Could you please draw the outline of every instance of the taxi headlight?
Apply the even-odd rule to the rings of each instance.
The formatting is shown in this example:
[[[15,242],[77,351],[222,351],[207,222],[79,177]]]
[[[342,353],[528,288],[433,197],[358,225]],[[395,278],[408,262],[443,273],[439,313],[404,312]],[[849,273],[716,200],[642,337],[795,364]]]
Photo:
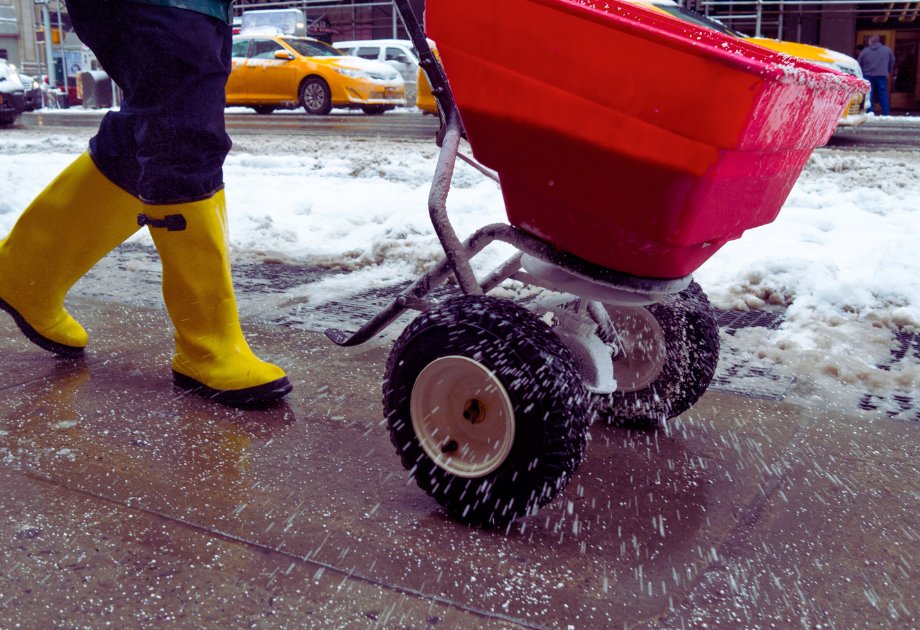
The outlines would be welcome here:
[[[368,74],[370,78],[375,80],[382,81],[394,81],[401,76],[395,70],[390,72],[383,71],[379,71],[369,72]]]
[[[361,79],[367,79],[368,75],[364,72],[360,70],[349,68],[339,67],[335,68],[336,72],[342,75],[350,78]]]
[[[40,82],[37,80],[33,80],[32,87],[34,89],[39,88],[40,86]]]

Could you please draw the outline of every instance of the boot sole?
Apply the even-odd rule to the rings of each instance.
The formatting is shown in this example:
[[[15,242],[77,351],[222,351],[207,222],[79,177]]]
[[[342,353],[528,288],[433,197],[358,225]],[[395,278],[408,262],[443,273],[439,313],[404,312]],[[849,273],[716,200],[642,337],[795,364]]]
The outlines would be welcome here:
[[[173,374],[174,384],[179,388],[227,406],[242,407],[259,405],[274,402],[285,396],[293,390],[293,386],[286,377],[258,386],[236,390],[219,390],[207,386],[195,379],[179,373],[174,370]]]
[[[48,351],[70,358],[81,357],[84,353],[84,348],[71,346],[59,343],[51,340],[43,336],[39,333],[10,305],[0,297],[0,308],[10,314],[21,331],[31,342]]]

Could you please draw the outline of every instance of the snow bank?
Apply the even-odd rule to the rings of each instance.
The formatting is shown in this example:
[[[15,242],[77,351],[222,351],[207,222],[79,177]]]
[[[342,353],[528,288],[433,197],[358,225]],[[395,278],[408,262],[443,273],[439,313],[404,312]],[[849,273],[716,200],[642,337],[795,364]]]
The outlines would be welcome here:
[[[439,261],[443,254],[428,217],[427,200],[438,154],[433,142],[324,141],[313,138],[291,138],[244,136],[237,140],[224,168],[233,257],[305,261],[317,265],[364,272],[351,278],[350,291],[377,284],[415,279]],[[53,177],[85,148],[87,136],[44,136],[23,133],[0,136],[0,182],[6,182],[8,191],[0,197],[0,236],[10,230],[18,215]],[[506,220],[499,186],[463,162],[457,164],[449,200],[450,214],[461,240],[485,224]],[[513,253],[511,247],[496,243],[477,257],[474,266],[484,274]],[[151,243],[145,230],[131,239]],[[337,287],[342,281],[329,279]]]
[[[820,150],[811,158],[777,221],[726,245],[695,275],[716,306],[725,309],[786,310],[787,318],[779,332],[748,328],[723,342],[755,361],[785,365],[799,378],[801,391],[878,392],[912,389],[920,384],[920,369],[912,357],[886,372],[875,367],[889,359],[894,330],[920,330],[920,152],[866,154]],[[299,261],[354,271],[309,286],[312,296],[359,291],[371,286],[415,279],[443,255],[428,218],[427,199],[438,150],[432,143],[318,140],[314,138],[241,136],[225,166],[232,249],[235,257]],[[0,136],[0,235],[5,234],[28,203],[85,145],[85,138],[9,131]],[[506,220],[499,186],[462,162],[457,168],[447,208],[462,239],[484,224]],[[512,253],[508,246],[495,245],[476,260],[477,270],[484,273]],[[145,231],[133,238],[150,241]]]
[[[892,330],[915,331],[920,323],[920,240],[920,153],[869,155],[820,150],[812,156],[775,223],[747,232],[741,240],[729,243],[695,275],[715,305],[722,308],[776,310],[786,306],[786,321],[780,331],[744,330],[724,341],[739,351],[761,360],[789,365],[793,373],[820,389],[842,386],[853,394],[913,389],[919,384],[913,358],[887,372],[876,367],[891,358]]]
[[[353,270],[389,266],[388,276],[395,279],[413,279],[436,264],[443,254],[428,217],[428,194],[438,155],[430,144],[342,143],[338,151],[315,150],[306,154],[273,156],[242,153],[229,156],[225,168],[232,243],[237,253],[276,258],[307,259],[316,264]],[[457,167],[449,200],[450,215],[461,239],[486,224],[506,219],[498,185],[463,163]],[[511,256],[512,250],[497,246],[478,263],[482,270],[500,263],[501,253]]]
[[[764,304],[789,305],[789,320],[811,313],[824,317],[851,315],[884,321],[886,325],[915,326],[920,322],[920,251],[916,244],[920,235],[920,152],[909,160],[859,156],[823,151],[813,155],[775,223],[747,232],[741,240],[729,243],[697,274],[698,279],[708,287],[711,298],[723,308],[762,308]]]

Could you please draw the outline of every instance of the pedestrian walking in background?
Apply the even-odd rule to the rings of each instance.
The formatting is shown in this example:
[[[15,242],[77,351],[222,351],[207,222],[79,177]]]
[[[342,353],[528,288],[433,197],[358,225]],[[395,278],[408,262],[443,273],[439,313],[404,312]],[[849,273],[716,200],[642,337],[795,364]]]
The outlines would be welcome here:
[[[895,57],[891,48],[880,43],[880,36],[872,35],[869,40],[869,45],[860,52],[857,60],[860,65],[865,79],[871,83],[870,103],[867,111],[873,112],[876,103],[881,105],[881,115],[890,115],[890,108],[887,81],[894,69],[895,63]]]
[[[176,352],[172,362],[174,382],[179,387],[229,405],[259,404],[276,400],[293,389],[281,368],[257,359],[243,338],[231,282],[222,165],[231,145],[224,123],[225,87],[231,68],[230,0],[67,0],[68,12],[77,35],[91,49],[125,96],[119,111],[108,111],[87,151],[66,169],[31,203],[0,245],[0,308],[9,312],[25,335],[42,348],[68,357],[82,356],[88,339],[85,330],[63,309],[64,294],[100,259],[143,226],[148,226],[163,265],[163,297],[175,328]]]

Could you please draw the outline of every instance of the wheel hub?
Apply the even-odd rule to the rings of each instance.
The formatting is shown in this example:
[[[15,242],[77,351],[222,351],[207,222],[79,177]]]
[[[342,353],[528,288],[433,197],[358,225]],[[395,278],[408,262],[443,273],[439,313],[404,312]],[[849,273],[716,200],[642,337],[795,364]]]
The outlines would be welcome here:
[[[319,86],[314,84],[307,87],[305,91],[305,99],[310,107],[315,109],[320,107],[323,103],[324,99],[324,94],[322,88]]]
[[[614,375],[618,391],[635,391],[643,389],[657,379],[666,362],[667,355],[664,331],[653,315],[644,307],[626,307],[618,306],[607,308],[612,324],[618,332],[626,357],[613,363]]]
[[[419,375],[413,387],[410,402],[410,412],[413,428],[423,450],[439,467],[458,477],[475,478],[487,475],[498,469],[506,459],[514,442],[515,421],[512,402],[501,382],[491,370],[477,361],[461,356],[440,357],[426,366]]]
[[[472,424],[477,424],[483,422],[485,418],[485,409],[482,403],[476,399],[471,399],[464,405],[463,417]]]

